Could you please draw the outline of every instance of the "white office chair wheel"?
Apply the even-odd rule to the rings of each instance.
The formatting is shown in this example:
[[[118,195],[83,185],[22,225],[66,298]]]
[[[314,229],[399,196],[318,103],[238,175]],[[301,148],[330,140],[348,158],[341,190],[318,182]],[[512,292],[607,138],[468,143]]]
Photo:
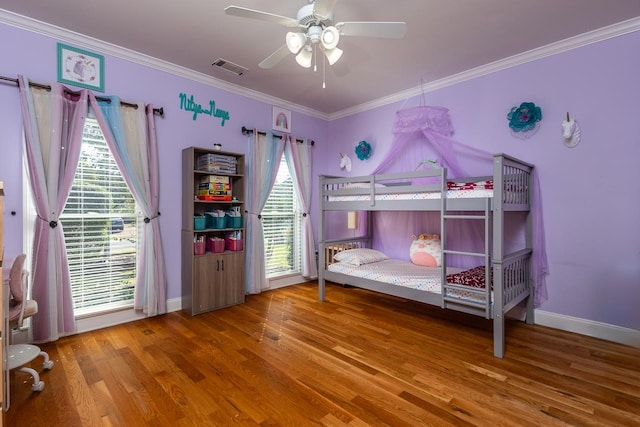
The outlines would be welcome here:
[[[53,368],[54,364],[54,362],[50,360],[49,360],[43,363],[43,369],[49,370]]]
[[[33,384],[32,387],[32,391],[36,392],[40,392],[44,390],[45,384],[43,381],[39,381],[39,382]]]

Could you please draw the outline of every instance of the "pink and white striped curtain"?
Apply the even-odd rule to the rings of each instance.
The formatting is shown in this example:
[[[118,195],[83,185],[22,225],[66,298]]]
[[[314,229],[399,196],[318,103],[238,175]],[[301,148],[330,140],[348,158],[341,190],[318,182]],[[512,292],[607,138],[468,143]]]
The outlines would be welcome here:
[[[26,151],[30,183],[33,190],[33,198],[37,214],[33,250],[31,256],[32,296],[39,304],[38,313],[32,318],[33,341],[38,342],[53,341],[76,330],[66,249],[62,225],[59,221],[71,189],[81,149],[84,124],[87,111],[87,89],[74,92],[57,83],[51,84],[49,89],[29,85],[29,81],[20,75],[18,81],[25,135]]]

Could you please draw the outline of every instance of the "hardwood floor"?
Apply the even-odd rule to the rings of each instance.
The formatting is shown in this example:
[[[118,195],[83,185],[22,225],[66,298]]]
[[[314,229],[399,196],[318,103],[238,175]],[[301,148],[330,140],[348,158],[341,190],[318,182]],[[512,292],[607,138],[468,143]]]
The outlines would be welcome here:
[[[493,358],[491,324],[488,320],[358,289],[328,285],[326,302],[317,302],[317,285],[304,284],[247,297],[246,304],[191,317],[180,312],[73,336],[43,346],[57,365],[41,375],[47,386],[40,394],[30,392],[31,377],[20,372],[11,372],[11,409],[6,415],[7,426],[245,426],[368,425],[412,426],[423,425],[543,426],[572,425],[617,426],[640,425],[640,349],[520,322],[508,322],[505,359]],[[33,366],[40,372],[41,361]]]

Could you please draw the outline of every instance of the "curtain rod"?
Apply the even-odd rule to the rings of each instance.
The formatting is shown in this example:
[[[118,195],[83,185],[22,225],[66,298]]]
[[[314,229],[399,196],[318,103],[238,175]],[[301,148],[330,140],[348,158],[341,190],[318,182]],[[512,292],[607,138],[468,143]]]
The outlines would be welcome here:
[[[36,87],[50,91],[52,86],[45,84],[30,82],[29,83],[30,86]],[[159,108],[154,108],[153,111],[155,115],[159,115],[160,117],[164,117],[164,113],[163,106]],[[0,76],[0,80],[8,81],[15,83],[18,87],[18,79],[2,76]],[[138,104],[128,103],[130,102],[120,101],[121,105],[132,107],[136,109],[138,108]],[[96,95],[96,99],[101,101],[108,102],[112,101],[108,98],[101,97]]]
[[[252,134],[254,131],[243,126],[242,129],[242,134],[245,135]],[[258,131],[258,134],[262,135],[266,135],[268,133],[263,131]],[[282,139],[282,135],[280,135],[274,134],[274,137]],[[296,139],[297,142],[301,143],[305,142],[301,139]],[[310,143],[313,147],[315,143],[315,141],[311,140]]]

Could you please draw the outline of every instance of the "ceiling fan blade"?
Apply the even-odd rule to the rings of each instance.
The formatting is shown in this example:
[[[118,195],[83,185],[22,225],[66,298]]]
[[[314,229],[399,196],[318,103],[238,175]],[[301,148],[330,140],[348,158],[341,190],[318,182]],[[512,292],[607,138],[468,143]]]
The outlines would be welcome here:
[[[334,7],[337,1],[338,0],[316,0],[314,4],[313,12],[314,16],[318,17],[322,19],[327,19],[332,13]]]
[[[296,19],[261,11],[246,8],[232,5],[225,8],[225,13],[228,15],[253,19],[271,22],[277,24],[287,27],[298,27],[299,23]]]
[[[289,48],[285,44],[257,65],[263,69],[270,69],[276,65],[286,57],[290,54]]]
[[[357,36],[368,37],[391,38],[403,38],[406,33],[407,26],[405,22],[342,22],[335,25],[339,31],[341,36]]]

